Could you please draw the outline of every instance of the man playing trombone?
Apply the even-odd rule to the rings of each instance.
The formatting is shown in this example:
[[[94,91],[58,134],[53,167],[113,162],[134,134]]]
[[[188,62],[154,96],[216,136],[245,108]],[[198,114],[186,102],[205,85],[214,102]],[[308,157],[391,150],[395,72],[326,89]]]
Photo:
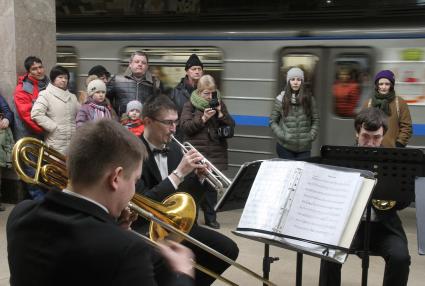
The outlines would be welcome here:
[[[67,161],[67,168],[71,187],[63,191],[50,191],[41,201],[24,201],[15,207],[8,218],[7,229],[8,256],[10,272],[10,284],[15,286],[28,285],[159,285],[188,286],[193,284],[193,253],[183,246],[173,242],[158,245],[167,265],[156,251],[135,233],[129,230],[130,223],[135,219],[129,212],[127,207],[135,192],[135,183],[140,177],[143,160],[146,156],[146,149],[141,141],[118,123],[106,120],[88,123],[79,129],[71,141]]]
[[[148,150],[148,158],[145,160],[141,178],[136,187],[136,192],[160,202],[168,196],[180,191],[186,192],[193,196],[197,205],[205,194],[204,177],[206,165],[200,163],[204,157],[194,149],[183,155],[178,145],[174,142],[170,142],[178,123],[178,116],[177,109],[173,102],[165,95],[152,97],[143,104],[142,115],[145,126],[144,132],[141,139]],[[197,226],[196,221],[189,234],[194,238],[228,257],[234,260],[238,257],[238,246],[229,238],[212,230]],[[218,274],[223,273],[230,265],[196,246],[187,244],[195,254],[196,262]],[[215,279],[201,272],[197,271],[195,275],[196,285],[203,286],[212,284]],[[143,222],[139,222],[138,231],[143,232],[148,228],[143,227]]]

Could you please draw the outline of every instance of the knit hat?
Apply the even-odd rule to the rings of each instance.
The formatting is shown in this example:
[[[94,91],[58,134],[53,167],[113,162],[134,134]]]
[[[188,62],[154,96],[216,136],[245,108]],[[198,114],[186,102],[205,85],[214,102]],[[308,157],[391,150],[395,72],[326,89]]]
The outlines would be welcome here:
[[[89,96],[92,96],[95,92],[100,91],[104,91],[106,94],[106,86],[104,82],[102,80],[98,79],[93,79],[95,80],[90,81],[87,87],[87,92]]]
[[[300,68],[296,67],[289,69],[287,73],[286,82],[289,82],[289,80],[295,77],[297,77],[304,81],[304,73]]]
[[[203,68],[203,65],[199,58],[196,54],[192,54],[187,61],[185,66],[185,70],[187,70],[192,67],[195,66],[201,66],[199,67]]]
[[[383,71],[378,72],[375,77],[375,84],[377,84],[379,80],[379,79],[384,78],[388,79],[392,84],[394,87],[395,81],[395,77],[393,72],[389,70],[381,70]]]
[[[96,65],[91,68],[88,73],[89,77],[91,75],[95,75],[99,77],[103,76],[104,75],[109,78],[110,76],[110,74],[104,66],[100,65]]]
[[[127,113],[130,112],[130,111],[135,109],[139,111],[140,113],[142,110],[142,103],[136,100],[132,100],[134,101],[130,101],[127,105],[126,113],[127,111]]]
[[[70,75],[68,70],[64,67],[59,65],[57,65],[53,67],[50,72],[50,81],[53,83],[58,76],[61,75],[66,75],[68,77],[68,81],[70,79]]]

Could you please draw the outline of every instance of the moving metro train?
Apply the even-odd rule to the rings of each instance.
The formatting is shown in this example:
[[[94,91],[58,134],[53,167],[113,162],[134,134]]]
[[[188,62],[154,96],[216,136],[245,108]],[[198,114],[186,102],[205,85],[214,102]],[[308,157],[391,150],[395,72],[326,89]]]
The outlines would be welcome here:
[[[217,81],[227,106],[237,123],[234,138],[229,140],[229,175],[234,174],[244,162],[275,157],[275,139],[267,123],[274,99],[284,86],[285,73],[291,66],[299,66],[304,70],[307,84],[318,102],[320,114],[320,135],[313,146],[313,154],[317,155],[321,145],[352,145],[354,141],[353,117],[340,116],[335,107],[332,87],[342,69],[349,72],[350,79],[358,84],[360,100],[357,102],[356,111],[373,91],[373,75],[381,69],[391,69],[396,75],[396,93],[408,100],[414,126],[414,134],[408,145],[418,147],[425,146],[425,29],[415,28],[371,28],[345,29],[335,27],[307,31],[298,29],[288,30],[273,29],[248,31],[231,29],[194,31],[188,30],[140,32],[93,32],[57,31],[57,51],[58,63],[68,67],[72,73],[75,84],[74,90],[85,89],[84,82],[88,70],[93,66],[99,64],[103,65],[113,74],[121,73],[127,68],[129,55],[136,50],[142,50],[148,53],[151,72],[159,76],[167,91],[175,86],[184,74],[184,65],[190,54],[197,53],[203,61],[206,73],[213,75]]]

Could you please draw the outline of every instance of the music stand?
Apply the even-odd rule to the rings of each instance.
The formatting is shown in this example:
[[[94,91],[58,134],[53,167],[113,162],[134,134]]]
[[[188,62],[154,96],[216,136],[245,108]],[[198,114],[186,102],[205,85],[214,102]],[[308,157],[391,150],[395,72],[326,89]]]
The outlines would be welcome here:
[[[376,186],[372,195],[372,199],[391,200],[397,201],[397,203],[410,203],[415,201],[415,179],[424,175],[424,155],[422,151],[418,149],[402,148],[383,148],[363,147],[341,146],[325,146],[321,147],[321,157],[311,158],[310,162],[314,162],[331,165],[367,170],[374,172],[378,181]],[[368,204],[365,227],[364,244],[362,259],[362,285],[366,286],[369,266],[369,243],[370,235],[369,228],[371,209],[371,203]]]

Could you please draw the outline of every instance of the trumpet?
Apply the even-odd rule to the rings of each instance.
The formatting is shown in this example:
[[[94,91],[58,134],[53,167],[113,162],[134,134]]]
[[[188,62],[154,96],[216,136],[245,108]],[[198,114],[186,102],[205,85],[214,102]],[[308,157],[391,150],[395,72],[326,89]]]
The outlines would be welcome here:
[[[375,208],[383,211],[392,209],[396,204],[396,201],[392,200],[386,200],[372,199],[372,203]]]
[[[128,205],[131,210],[149,220],[150,224],[149,238],[138,233],[133,232],[150,245],[157,246],[157,241],[166,238],[171,232],[178,237],[177,241],[187,240],[200,248],[247,273],[268,285],[274,286],[275,284],[266,279],[249,269],[188,235],[188,233],[194,224],[196,216],[196,206],[192,197],[186,193],[177,193],[168,197],[161,203],[156,202],[145,197],[139,194],[135,194]],[[61,190],[67,188],[69,184],[66,168],[66,159],[64,155],[49,147],[43,141],[30,137],[26,137],[17,141],[12,151],[13,165],[19,177],[26,183],[38,185],[50,190]],[[193,262],[195,268],[204,273],[229,285],[239,285],[226,278],[215,273],[207,268]],[[35,170],[34,177],[29,176],[24,170],[23,165],[29,166]]]
[[[231,180],[229,179],[209,161],[205,157],[200,163],[208,166],[206,179],[207,183],[217,191],[218,201],[224,194],[224,193],[231,184]],[[171,140],[178,144],[184,154],[193,149],[197,151],[195,147],[191,144],[189,142],[185,142],[181,143],[171,134]]]

